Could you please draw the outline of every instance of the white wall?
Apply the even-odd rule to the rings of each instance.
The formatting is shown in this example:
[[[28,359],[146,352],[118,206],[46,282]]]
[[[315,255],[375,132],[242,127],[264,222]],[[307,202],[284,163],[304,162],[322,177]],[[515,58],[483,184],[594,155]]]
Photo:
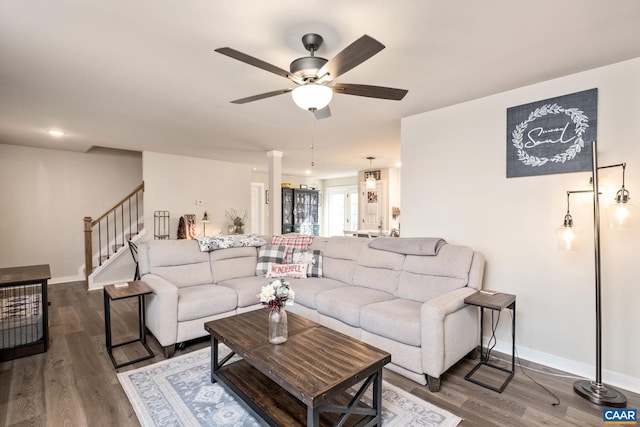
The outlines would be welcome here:
[[[202,233],[202,219],[205,209],[211,222],[206,225],[207,236],[220,233],[227,234],[229,222],[225,216],[225,211],[233,209],[241,213],[247,210],[247,223],[244,230],[250,230],[251,184],[251,166],[214,160],[148,152],[143,152],[143,177],[145,184],[145,226],[147,230],[144,240],[153,240],[153,219],[154,211],[169,211],[171,219],[170,224],[170,239],[177,239],[177,227],[180,216],[187,214],[196,214],[198,233]],[[205,202],[200,206],[196,205],[196,199]]]
[[[0,267],[5,267],[38,264],[50,264],[52,278],[51,283],[84,280],[84,252],[83,217],[90,216],[94,218],[102,214],[142,182],[141,153],[107,149],[94,149],[86,153],[70,152],[0,144]]]
[[[586,376],[595,378],[595,307],[592,203],[589,198],[572,197],[572,213],[575,225],[582,229],[584,246],[574,254],[556,250],[554,231],[561,225],[566,209],[566,191],[580,188],[587,183],[590,173],[563,174],[506,179],[506,108],[592,88],[598,88],[598,130],[599,166],[627,161],[626,187],[635,203],[640,198],[640,58],[402,119],[402,236],[441,236],[451,243],[466,244],[484,253],[487,259],[484,287],[517,295],[517,345],[520,356]],[[638,304],[640,300],[639,223],[624,233],[608,230],[605,217],[601,235],[602,260],[603,380],[640,393],[640,341]],[[602,208],[621,185],[621,168],[601,170],[599,183],[609,188],[601,198]],[[500,348],[510,352],[509,317],[501,322],[499,330]]]

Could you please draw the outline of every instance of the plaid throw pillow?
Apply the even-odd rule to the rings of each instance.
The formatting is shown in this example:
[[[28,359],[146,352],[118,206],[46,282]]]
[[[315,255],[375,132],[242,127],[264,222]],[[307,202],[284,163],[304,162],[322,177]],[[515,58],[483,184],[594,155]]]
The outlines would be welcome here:
[[[319,250],[306,250],[294,249],[292,256],[292,263],[303,263],[307,264],[307,277],[323,277],[323,251]]]
[[[312,242],[314,236],[308,235],[296,235],[292,236],[274,235],[272,238],[272,245],[281,245],[301,249],[308,249]]]
[[[285,246],[265,245],[260,247],[258,254],[256,270],[256,275],[260,276],[266,274],[268,270],[269,263],[273,263],[282,264],[284,263],[286,248]]]

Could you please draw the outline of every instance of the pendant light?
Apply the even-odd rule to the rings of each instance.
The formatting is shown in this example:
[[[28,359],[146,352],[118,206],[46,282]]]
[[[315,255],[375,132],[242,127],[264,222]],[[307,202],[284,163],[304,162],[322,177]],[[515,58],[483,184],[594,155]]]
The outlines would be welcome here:
[[[556,230],[556,234],[558,249],[564,251],[575,250],[578,242],[577,238],[579,234],[578,230],[574,226],[572,217],[570,213],[570,206],[569,204],[571,191],[567,191],[567,211],[564,218],[563,225]]]
[[[376,180],[372,172],[372,162],[375,158],[376,157],[369,156],[365,158],[368,159],[370,163],[369,171],[366,178],[365,183],[367,191],[368,190],[375,190],[376,188]]]
[[[637,207],[629,203],[630,198],[628,190],[625,187],[625,175],[626,163],[621,163],[621,164],[609,166],[609,167],[622,166],[622,186],[617,192],[613,203],[606,207],[609,228],[613,230],[617,230],[624,229],[630,226],[630,222],[634,220],[637,215]]]

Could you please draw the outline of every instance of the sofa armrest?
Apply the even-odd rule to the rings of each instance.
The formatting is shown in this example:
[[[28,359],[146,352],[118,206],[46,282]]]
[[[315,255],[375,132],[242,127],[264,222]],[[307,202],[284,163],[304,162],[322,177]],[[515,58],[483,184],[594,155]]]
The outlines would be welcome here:
[[[485,258],[483,254],[479,252],[475,251],[469,273],[468,285],[467,286],[476,290],[482,289],[484,274],[485,262]]]
[[[427,301],[421,306],[421,339],[423,372],[431,376],[437,378],[454,363],[474,348],[478,341],[478,315],[476,307],[471,307],[463,302],[466,297],[476,292],[473,288],[463,287]],[[456,349],[446,347],[455,342]],[[455,333],[456,337],[447,336]]]
[[[174,284],[159,276],[152,274],[146,274],[140,279],[153,290],[153,294],[146,296],[146,325],[162,346],[168,346],[176,343],[177,337],[178,289]]]

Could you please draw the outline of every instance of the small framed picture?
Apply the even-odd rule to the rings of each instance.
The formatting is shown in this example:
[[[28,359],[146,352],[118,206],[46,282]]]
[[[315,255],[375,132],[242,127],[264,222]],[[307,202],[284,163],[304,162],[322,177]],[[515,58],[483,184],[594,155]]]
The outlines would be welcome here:
[[[300,184],[299,187],[301,189],[306,189],[309,187],[305,184]]]

